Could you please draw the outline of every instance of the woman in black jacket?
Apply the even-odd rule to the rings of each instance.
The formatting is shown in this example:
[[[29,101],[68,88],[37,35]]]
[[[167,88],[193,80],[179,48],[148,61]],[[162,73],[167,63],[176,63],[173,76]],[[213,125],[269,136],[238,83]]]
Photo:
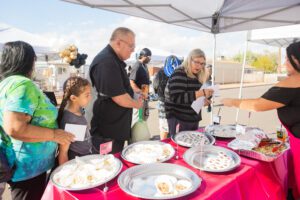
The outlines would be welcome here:
[[[165,99],[166,117],[168,121],[169,133],[173,136],[176,132],[176,128],[179,124],[179,131],[192,130],[198,129],[198,122],[202,119],[201,112],[197,113],[192,109],[191,105],[193,101],[200,97],[205,97],[205,105],[208,105],[209,103],[208,97],[212,96],[214,90],[210,89],[200,89],[207,79],[204,68],[206,64],[206,60],[205,55],[203,51],[199,49],[193,49],[189,54],[187,58],[183,63],[181,67],[177,68],[171,76],[168,82],[165,92]]]

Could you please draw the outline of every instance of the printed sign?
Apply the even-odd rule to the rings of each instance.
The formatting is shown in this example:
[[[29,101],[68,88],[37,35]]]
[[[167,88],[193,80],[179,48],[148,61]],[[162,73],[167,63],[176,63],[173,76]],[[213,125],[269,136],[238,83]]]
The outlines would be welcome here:
[[[240,134],[244,135],[246,132],[246,126],[244,125],[236,124],[236,131],[239,135]]]
[[[102,155],[104,155],[110,153],[112,150],[112,141],[108,142],[101,144],[100,145],[99,153]]]
[[[67,123],[65,126],[65,131],[66,131],[73,134],[75,137],[75,141],[84,141],[86,133],[87,126],[86,125],[82,125],[72,124]]]
[[[217,115],[213,116],[213,124],[215,125],[219,125],[221,120],[221,116],[215,116]]]

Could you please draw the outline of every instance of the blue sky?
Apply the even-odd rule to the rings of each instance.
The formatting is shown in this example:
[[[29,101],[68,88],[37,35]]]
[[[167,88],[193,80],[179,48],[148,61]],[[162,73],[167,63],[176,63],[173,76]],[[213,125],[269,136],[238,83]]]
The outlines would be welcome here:
[[[188,52],[194,48],[202,48],[210,59],[212,56],[213,40],[213,36],[210,34],[165,24],[114,13],[106,11],[68,3],[56,0],[3,0],[1,4],[0,22],[38,35],[47,39],[50,46],[56,49],[62,48],[64,45],[71,44],[77,45],[80,51],[88,54],[90,59],[107,44],[110,35],[114,28],[121,26],[126,26],[134,30],[137,35],[136,40],[137,46],[136,50],[146,47],[161,49],[161,50],[179,55],[185,56]],[[217,55],[231,56],[243,50],[246,36],[246,32],[239,32],[235,33],[217,34]],[[249,47],[255,51],[262,52],[266,50],[271,51],[275,51],[278,49],[260,45],[249,44]]]
[[[125,15],[115,14],[111,12],[104,11],[100,11],[97,9],[93,9],[86,7],[68,3],[62,1],[54,0],[2,0],[1,7],[0,18],[2,22],[12,25],[24,30],[35,33],[41,33],[53,30],[55,28],[59,27],[61,30],[64,25],[72,23],[72,24],[81,23],[85,21],[92,20],[96,25],[101,26],[105,26],[109,23],[116,23],[126,16]],[[69,30],[76,30],[76,26],[72,27],[68,27]]]

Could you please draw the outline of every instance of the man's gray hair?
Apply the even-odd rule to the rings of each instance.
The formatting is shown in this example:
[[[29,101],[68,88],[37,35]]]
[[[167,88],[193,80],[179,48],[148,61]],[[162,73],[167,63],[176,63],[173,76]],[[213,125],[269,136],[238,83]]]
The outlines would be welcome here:
[[[135,36],[134,32],[128,28],[124,27],[119,27],[117,28],[113,31],[113,32],[111,36],[110,41],[113,41],[119,38],[120,38],[125,35],[132,34],[134,36]]]

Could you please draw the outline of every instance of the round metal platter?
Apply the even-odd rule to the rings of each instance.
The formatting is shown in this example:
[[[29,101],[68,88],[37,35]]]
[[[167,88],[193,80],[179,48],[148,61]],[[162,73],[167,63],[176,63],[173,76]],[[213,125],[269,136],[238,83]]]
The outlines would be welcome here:
[[[201,184],[202,179],[197,176],[194,172],[187,168],[179,165],[167,163],[154,163],[152,164],[148,164],[135,166],[128,169],[121,174],[118,179],[118,183],[121,189],[128,194],[138,198],[151,199],[171,199],[185,196],[194,192]],[[185,191],[175,194],[161,195],[157,190],[155,184],[155,180],[162,175],[174,176],[178,180],[186,180],[191,182],[191,187]]]
[[[215,138],[211,135],[203,132],[193,131],[182,131],[173,136],[172,139],[174,142],[182,146],[188,147],[192,147],[201,145],[201,143],[204,143],[204,145],[213,145],[215,142]],[[201,140],[205,139],[204,140],[204,141]]]
[[[73,159],[67,162],[55,169],[50,178],[51,182],[56,186],[65,190],[76,191],[88,189],[96,187],[101,185],[111,180],[117,176],[120,172],[122,168],[123,164],[122,163],[119,159],[114,157],[116,165],[113,174],[103,181],[94,183],[94,184],[89,185],[81,187],[75,188],[70,187],[66,187],[62,186],[54,180],[54,178],[55,174],[59,172],[64,166],[71,165],[76,163],[76,161],[77,160]],[[91,164],[89,161],[94,159],[98,159],[104,156],[105,155],[96,154],[94,155],[89,155],[81,157],[79,159],[84,162]]]
[[[208,145],[203,145],[205,146],[201,146],[193,147],[189,149],[184,153],[183,158],[189,165],[193,167],[204,171],[211,172],[221,173],[222,172],[227,172],[233,170],[239,166],[241,162],[240,157],[239,155],[232,151],[225,148],[216,146]]]
[[[163,142],[157,141],[140,141],[142,142],[137,142],[130,145],[124,148],[121,154],[121,157],[125,160],[132,163],[137,164],[143,164],[158,163],[167,161],[173,157],[175,153],[175,151],[173,147],[169,144]],[[133,151],[134,151],[138,144],[139,145],[141,146],[144,145],[161,145],[161,147],[169,148],[168,149],[170,153],[169,154],[169,155],[163,158],[159,159],[154,162],[147,162],[147,156],[150,156],[152,152],[149,149],[149,151],[146,155],[145,152],[139,151],[139,153],[144,153],[138,158],[140,159],[136,159],[130,158],[129,154]]]
[[[216,137],[225,138],[235,138],[237,133],[236,129],[236,125],[209,125],[205,127],[205,132],[210,133],[208,134],[212,135]]]

